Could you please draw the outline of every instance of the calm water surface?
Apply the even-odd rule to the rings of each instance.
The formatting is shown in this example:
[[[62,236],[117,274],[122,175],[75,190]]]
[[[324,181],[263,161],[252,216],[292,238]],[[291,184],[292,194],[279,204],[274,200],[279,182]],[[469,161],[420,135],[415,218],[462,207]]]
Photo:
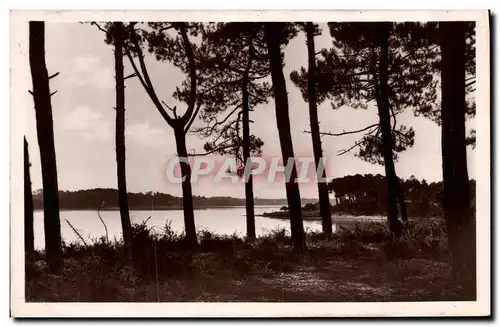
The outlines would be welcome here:
[[[243,237],[246,232],[245,207],[231,207],[229,208],[215,208],[195,210],[195,222],[198,230],[205,229],[214,233],[229,235],[235,233]],[[69,226],[66,219],[79,231],[87,241],[105,235],[105,230],[95,210],[88,211],[61,211],[61,230],[64,241],[69,243],[79,241],[78,237]],[[146,210],[130,210],[131,221],[139,223],[151,216],[146,224],[160,233],[168,220],[173,230],[180,232],[184,231],[183,210],[152,211]],[[256,231],[258,237],[277,228],[284,228],[289,231],[290,227],[289,220],[260,217],[255,217]],[[110,240],[121,238],[121,227],[119,211],[101,211],[100,214],[107,226]],[[40,249],[44,247],[43,211],[35,211],[34,218],[35,248]],[[304,227],[306,231],[321,231],[321,221],[304,221]],[[266,212],[279,210],[280,206],[255,206],[255,214],[259,215]],[[333,224],[334,231],[337,225]]]

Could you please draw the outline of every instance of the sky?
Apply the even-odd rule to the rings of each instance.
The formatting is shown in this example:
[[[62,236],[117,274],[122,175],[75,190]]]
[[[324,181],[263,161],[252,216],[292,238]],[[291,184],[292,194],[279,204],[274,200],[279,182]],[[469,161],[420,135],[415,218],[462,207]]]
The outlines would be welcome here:
[[[59,90],[52,99],[59,190],[74,190],[94,188],[117,188],[116,163],[114,142],[115,114],[115,93],[113,48],[105,43],[103,34],[95,26],[77,23],[46,23],[46,58],[49,75],[60,71],[58,76],[50,81],[51,91]],[[176,156],[175,143],[172,129],[163,119],[137,79],[126,79],[126,156],[127,184],[129,192],[160,192],[181,196],[181,185],[168,182],[165,172],[168,160]],[[422,117],[415,117],[410,107],[398,119],[398,123],[407,124],[413,127],[416,133],[414,146],[401,154],[396,164],[397,174],[403,179],[412,175],[429,182],[442,180],[441,162],[440,129],[434,122]],[[296,157],[313,157],[311,137],[303,131],[309,129],[309,116],[307,104],[289,78],[291,72],[307,66],[307,51],[304,34],[300,33],[286,48],[284,73],[287,84],[293,145]],[[322,141],[328,178],[354,174],[384,174],[383,166],[367,163],[350,153],[340,156],[336,155],[339,150],[350,147],[361,135],[356,134],[339,137],[323,136]],[[340,108],[334,111],[326,101],[318,107],[321,132],[337,132],[359,129],[377,122],[378,117],[376,107],[371,103],[367,109]],[[272,98],[268,103],[257,107],[251,114],[251,132],[264,140],[263,153],[264,158],[281,157],[274,104]],[[181,71],[166,62],[157,62],[152,56],[147,56],[146,61],[152,81],[159,98],[169,104],[184,108],[184,104],[178,103],[171,97],[172,93],[185,77]],[[35,116],[32,99],[26,99],[26,136],[28,141],[31,166],[31,176],[34,190],[41,188],[41,169],[36,133]],[[244,187],[242,183],[233,184],[228,180],[214,184],[208,176],[193,183],[193,194],[203,196],[223,196],[244,197]],[[280,180],[270,184],[265,178],[256,178],[254,184],[254,195],[260,198],[285,198],[284,182]],[[195,135],[187,135],[188,152],[203,152],[202,146],[206,141]],[[317,198],[317,185],[313,182],[300,184],[301,197]],[[325,29],[322,35],[316,38],[316,49],[331,47],[331,39]],[[25,84],[29,89],[31,82],[27,53],[22,53]],[[474,162],[474,150],[468,149],[469,177],[475,179]],[[132,69],[124,57],[125,75],[132,73]],[[200,120],[195,120],[193,127],[204,126]],[[28,43],[28,33],[20,42]],[[472,128],[473,121],[467,124]]]

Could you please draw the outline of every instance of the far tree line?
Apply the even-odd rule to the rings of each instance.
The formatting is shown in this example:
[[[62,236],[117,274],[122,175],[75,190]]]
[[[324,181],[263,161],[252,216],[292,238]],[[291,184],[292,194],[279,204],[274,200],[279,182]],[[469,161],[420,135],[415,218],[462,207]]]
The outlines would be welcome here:
[[[474,135],[468,140],[465,125],[466,119],[475,115],[475,103],[472,95],[475,87],[475,28],[473,23],[459,22],[396,23],[392,22],[331,22],[324,31],[315,23],[248,22],[236,23],[152,22],[147,23],[95,22],[88,28],[98,28],[107,44],[111,45],[115,62],[116,104],[116,132],[115,136],[119,203],[124,242],[129,250],[133,247],[125,171],[125,120],[126,98],[125,85],[130,78],[137,79],[169,129],[174,133],[176,148],[169,150],[181,157],[214,153],[235,156],[243,166],[249,156],[260,155],[264,140],[251,132],[251,112],[259,109],[259,105],[273,99],[275,120],[283,163],[294,157],[294,147],[291,135],[288,94],[284,70],[284,49],[300,32],[306,36],[305,48],[308,54],[308,65],[290,74],[293,84],[300,89],[307,104],[302,110],[309,111],[311,143],[317,167],[322,165],[323,149],[342,135],[360,133],[361,139],[338,154],[353,152],[361,159],[384,166],[385,198],[388,227],[396,238],[402,235],[408,213],[401,180],[397,175],[395,163],[400,153],[413,145],[415,132],[411,126],[401,125],[397,117],[406,110],[433,120],[441,126],[442,166],[434,167],[443,171],[443,213],[448,225],[449,245],[453,258],[453,272],[472,282],[475,262],[475,221],[471,206],[467,166],[466,147]],[[30,22],[30,48],[29,55],[33,84],[32,96],[34,100],[43,179],[44,205],[45,251],[50,269],[56,273],[62,265],[57,176],[52,117],[50,81],[57,73],[50,75],[45,65],[44,22]],[[318,104],[329,102],[333,110],[362,109],[375,105],[379,120],[361,130],[326,133],[318,118]],[[297,172],[293,165],[290,181],[285,183],[293,248],[299,254],[306,250],[299,185],[295,180]],[[162,90],[150,80],[146,55],[179,68],[187,77],[175,90]],[[196,250],[197,240],[192,189],[190,181],[191,171],[189,164],[181,163],[183,209],[186,240]],[[319,181],[318,185],[323,231],[326,235],[333,233],[327,183]],[[245,184],[247,231],[248,241],[255,239],[254,199],[252,181],[250,177]],[[205,153],[187,153],[186,134],[192,132],[206,137]],[[317,35],[327,32],[333,41],[328,49],[317,49],[314,42]],[[32,213],[27,202],[26,227],[31,228]],[[204,126],[194,128],[193,123],[199,116]],[[124,61],[128,62],[132,71],[124,72]],[[322,144],[321,136],[333,136]],[[241,168],[239,174],[249,173]]]
[[[75,210],[84,209],[88,210],[107,209],[119,209],[119,192],[115,189],[109,189],[97,188],[95,189],[72,191],[59,191],[60,209],[69,210]],[[127,196],[130,209],[153,210],[157,209],[182,208],[182,197],[177,197],[170,194],[155,192],[132,193],[128,191]],[[245,206],[245,199],[241,199],[227,196],[223,197],[215,197],[193,196],[193,203],[195,207],[202,207]],[[256,205],[281,205],[286,204],[286,200],[280,199],[271,199],[255,198],[254,200]],[[33,194],[33,206],[35,210],[43,209],[43,191],[39,190]],[[305,201],[313,202],[313,199],[302,199]]]
[[[335,212],[369,215],[383,215],[387,213],[387,203],[385,199],[387,195],[387,186],[385,182],[385,177],[379,174],[375,175],[369,174],[364,175],[356,174],[333,179],[328,185],[330,192],[334,193],[335,205],[331,208]],[[407,207],[407,213],[409,217],[442,217],[444,213],[443,208],[444,195],[443,182],[433,182],[429,183],[425,180],[418,180],[414,175],[407,179],[400,178],[401,193]],[[475,208],[475,189],[476,185],[475,180],[469,180],[469,186],[471,197],[471,206]]]

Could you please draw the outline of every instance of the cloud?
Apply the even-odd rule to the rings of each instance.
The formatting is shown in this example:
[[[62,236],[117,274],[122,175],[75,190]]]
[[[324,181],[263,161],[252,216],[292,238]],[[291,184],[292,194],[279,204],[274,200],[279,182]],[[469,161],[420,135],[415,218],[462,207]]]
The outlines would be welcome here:
[[[111,127],[109,122],[105,121],[102,114],[100,112],[92,110],[89,106],[83,105],[81,106],[77,106],[70,114],[65,117],[63,127],[65,130],[79,133],[86,139],[108,139],[112,137]]]
[[[126,134],[127,138],[140,144],[144,146],[155,147],[159,146],[163,146],[171,141],[172,137],[167,133],[166,128],[170,128],[166,125],[164,129],[156,128],[151,126],[151,125],[147,120],[142,122],[136,123],[126,126]]]
[[[77,133],[87,139],[114,140],[114,127],[115,121],[96,110],[87,105],[76,106],[68,115],[63,118],[63,129],[70,132]],[[166,146],[168,143],[174,145],[175,143],[168,126],[164,128],[157,128],[152,126],[149,121],[142,121],[140,122],[126,124],[125,128],[126,138],[138,145],[156,148]]]
[[[87,85],[102,89],[102,88],[107,89],[115,87],[113,65],[104,63],[103,61],[96,56],[84,55],[86,56],[76,57],[73,61],[71,67],[71,71],[69,71],[67,75],[69,83],[74,86],[80,86]]]

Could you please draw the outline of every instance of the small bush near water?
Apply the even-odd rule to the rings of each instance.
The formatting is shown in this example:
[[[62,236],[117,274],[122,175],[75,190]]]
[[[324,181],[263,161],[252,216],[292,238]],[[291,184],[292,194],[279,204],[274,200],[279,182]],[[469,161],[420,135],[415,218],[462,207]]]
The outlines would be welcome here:
[[[331,237],[318,233],[308,233],[306,238],[307,252],[300,256],[293,252],[290,238],[286,230],[275,230],[251,243],[236,235],[218,235],[205,230],[200,231],[198,235],[199,246],[195,249],[189,248],[184,240],[184,235],[175,233],[168,223],[163,230],[151,230],[144,222],[133,226],[134,250],[130,259],[125,254],[125,248],[120,241],[109,242],[105,239],[99,239],[89,246],[73,243],[64,246],[64,268],[60,275],[56,276],[49,273],[43,260],[43,252],[26,259],[26,297],[28,301],[284,301],[283,294],[287,294],[288,300],[353,301],[428,299],[435,300],[464,296],[456,285],[440,288],[442,293],[436,291],[435,283],[453,283],[448,280],[450,266],[443,223],[437,220],[427,219],[410,223],[401,239],[395,239],[384,224],[375,222],[363,223],[341,227]],[[309,287],[290,287],[295,283],[316,285]],[[291,289],[283,293],[286,287]]]

